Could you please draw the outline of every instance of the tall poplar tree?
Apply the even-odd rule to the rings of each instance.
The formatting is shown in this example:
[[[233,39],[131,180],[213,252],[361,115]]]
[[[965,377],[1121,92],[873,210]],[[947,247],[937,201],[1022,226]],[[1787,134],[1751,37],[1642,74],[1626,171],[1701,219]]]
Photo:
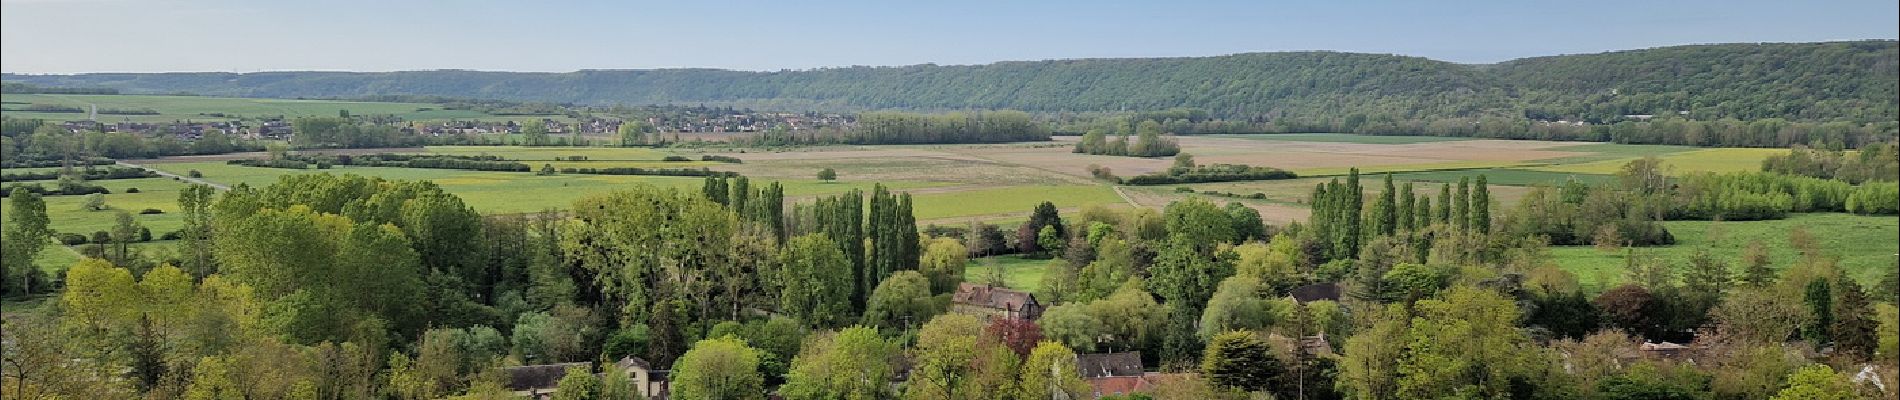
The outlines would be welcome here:
[[[1398,195],[1395,215],[1398,230],[1403,231],[1411,231],[1415,229],[1414,208],[1417,206],[1413,183],[1409,182],[1401,186]]]
[[[1481,174],[1477,177],[1471,200],[1471,223],[1479,233],[1488,234],[1490,230],[1490,197],[1488,190],[1487,177]]]
[[[1451,221],[1462,234],[1470,231],[1470,181],[1469,177],[1461,177],[1454,195]]]
[[[1398,227],[1396,213],[1395,187],[1391,174],[1387,173],[1384,177],[1382,190],[1378,198],[1373,205],[1371,217],[1374,221],[1374,234],[1381,236],[1390,236],[1395,234]]]

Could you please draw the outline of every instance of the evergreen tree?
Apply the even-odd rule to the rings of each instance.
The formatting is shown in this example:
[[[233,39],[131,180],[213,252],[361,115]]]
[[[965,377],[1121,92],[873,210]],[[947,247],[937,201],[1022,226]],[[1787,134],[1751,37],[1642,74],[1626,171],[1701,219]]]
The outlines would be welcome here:
[[[1832,341],[1832,330],[1834,326],[1833,304],[1833,296],[1831,285],[1824,279],[1816,279],[1807,284],[1804,300],[1814,317],[1801,332],[1802,338],[1817,346],[1824,346]]]
[[[1434,212],[1430,195],[1424,196],[1416,196],[1416,203],[1413,210],[1415,215],[1412,218],[1413,229],[1422,231],[1430,227],[1434,220]]]
[[[1880,323],[1871,317],[1873,312],[1869,299],[1858,284],[1852,278],[1842,278],[1834,288],[1833,309],[1830,313],[1835,320],[1831,330],[1837,353],[1857,362],[1871,360],[1879,341],[1877,337]]]
[[[1773,283],[1776,279],[1776,271],[1772,268],[1770,255],[1764,244],[1759,240],[1752,240],[1744,250],[1741,257],[1741,261],[1743,268],[1743,283],[1751,287],[1765,287]]]

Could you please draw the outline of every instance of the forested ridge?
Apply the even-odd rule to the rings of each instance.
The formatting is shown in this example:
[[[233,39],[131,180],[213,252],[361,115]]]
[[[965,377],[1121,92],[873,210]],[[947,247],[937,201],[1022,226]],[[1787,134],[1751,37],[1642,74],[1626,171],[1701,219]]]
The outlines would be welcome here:
[[[1359,115],[1402,120],[1497,117],[1603,122],[1629,115],[1668,115],[1686,111],[1697,120],[1778,118],[1800,121],[1882,122],[1900,117],[1900,46],[1890,39],[1846,42],[1694,45],[1594,54],[1527,58],[1488,65],[1467,65],[1407,56],[1329,52],[1250,53],[1210,57],[1048,60],[953,66],[850,67],[792,71],[756,72],[707,69],[589,70],[566,73],[529,73],[452,70],[387,72],[109,73],[66,75],[4,75],[6,81],[45,86],[109,88],[142,93],[190,93],[254,97],[360,97],[380,95],[421,95],[597,104],[720,103],[788,109],[1014,109],[1035,112],[1130,111],[1193,107],[1225,119],[1327,121]]]

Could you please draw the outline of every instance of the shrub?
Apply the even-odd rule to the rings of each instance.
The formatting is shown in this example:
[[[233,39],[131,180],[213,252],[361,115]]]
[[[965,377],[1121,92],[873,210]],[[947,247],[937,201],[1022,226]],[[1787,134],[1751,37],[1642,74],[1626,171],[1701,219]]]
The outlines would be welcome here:
[[[158,214],[162,214],[165,212],[159,209],[149,208],[139,210],[139,214],[146,215]]]
[[[130,187],[125,190],[125,193],[140,193],[139,189],[135,187]]]
[[[191,178],[203,178],[204,176],[201,171],[194,169],[188,170],[187,176]]]
[[[1174,193],[1194,193],[1193,189],[1189,187],[1181,186],[1183,187],[1178,187],[1174,188]]]
[[[183,235],[182,231],[172,231],[162,234],[160,237],[161,240],[181,240]]]
[[[663,158],[662,161],[669,162],[682,162],[691,161],[689,157],[674,155],[670,155]]]
[[[73,246],[86,244],[88,240],[86,236],[84,235],[73,233],[59,233],[57,236],[58,241],[64,245]]]

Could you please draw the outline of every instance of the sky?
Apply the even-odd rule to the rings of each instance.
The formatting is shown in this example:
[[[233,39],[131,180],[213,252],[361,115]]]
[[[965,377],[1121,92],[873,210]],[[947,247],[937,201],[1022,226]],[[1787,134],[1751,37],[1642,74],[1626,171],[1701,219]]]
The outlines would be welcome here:
[[[1113,57],[1209,56],[1247,52],[1317,50],[1401,54],[1462,63],[1491,63],[1522,57],[1600,52],[1697,43],[1826,41],[1900,38],[1900,2],[1888,0],[1761,1],[1757,0],[1609,1],[1457,0],[1215,1],[1090,1],[974,0],[950,2],[825,0],[811,1],[727,1],[277,0],[0,0],[0,72],[23,73],[334,70],[365,71],[448,69],[563,72],[585,69],[705,68],[772,70],[870,65],[979,64],[999,61]]]

